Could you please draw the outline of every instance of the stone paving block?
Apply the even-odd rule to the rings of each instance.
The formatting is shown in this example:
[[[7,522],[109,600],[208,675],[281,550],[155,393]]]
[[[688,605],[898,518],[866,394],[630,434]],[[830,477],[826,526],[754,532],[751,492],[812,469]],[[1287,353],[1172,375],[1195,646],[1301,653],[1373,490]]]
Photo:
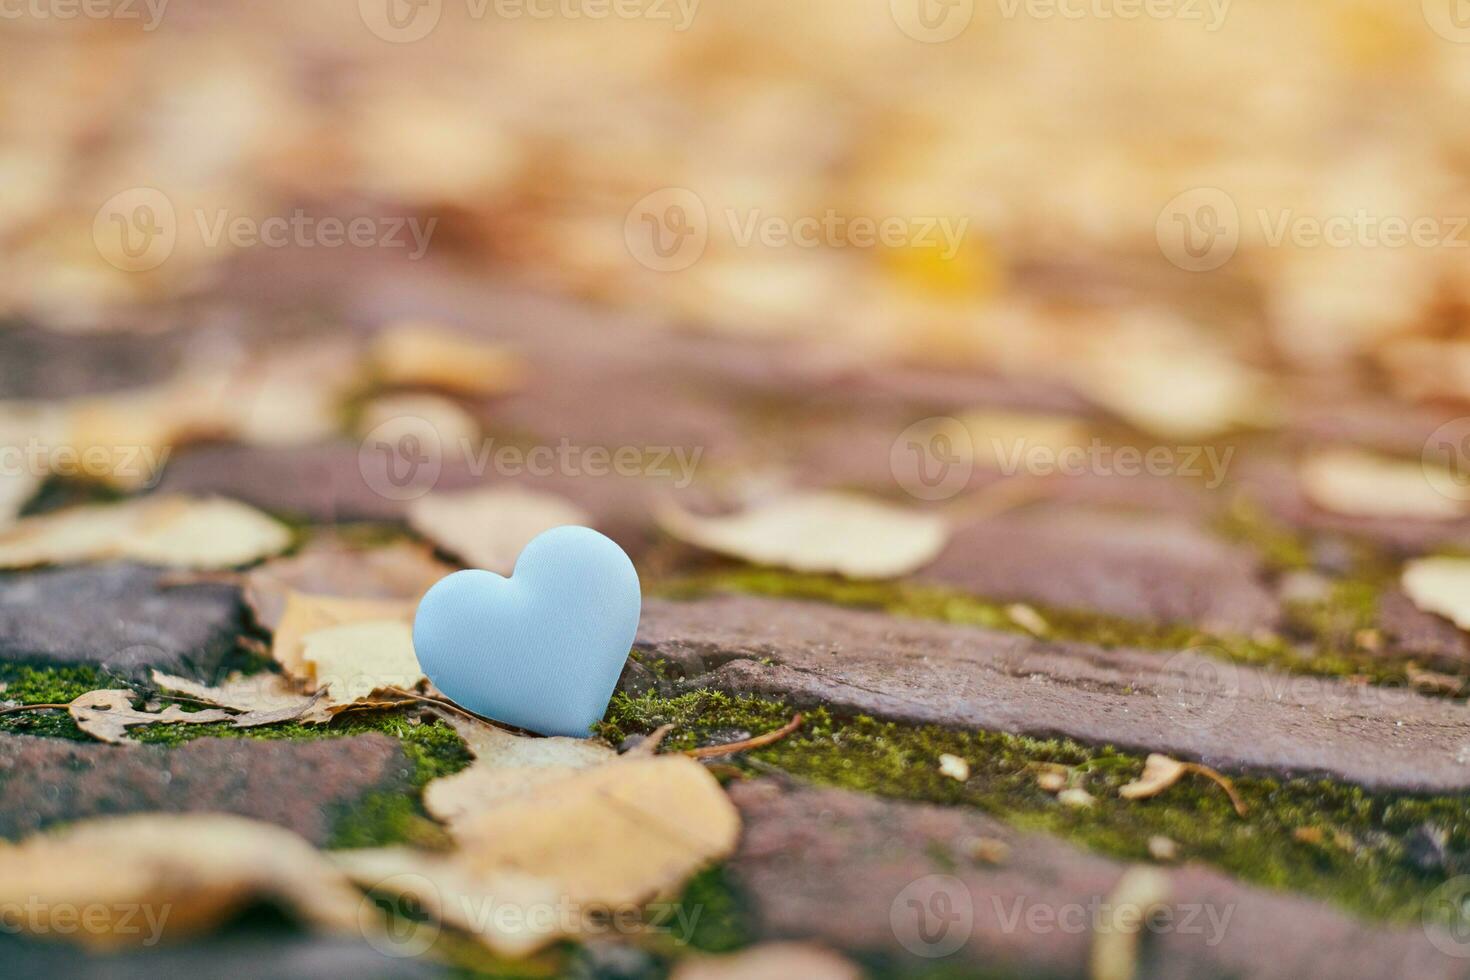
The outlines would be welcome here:
[[[233,934],[196,940],[182,945],[161,945],[142,950],[115,954],[85,951],[65,942],[0,938],[0,968],[7,977],[22,978],[64,977],[70,980],[319,980],[430,980],[451,975],[446,968],[423,958],[389,957],[359,940],[238,930]]]
[[[1413,658],[1421,664],[1451,671],[1462,671],[1470,666],[1470,636],[1445,618],[1418,608],[1407,595],[1397,589],[1387,589],[1378,597],[1377,624],[1383,634],[1387,650],[1395,655]]]
[[[152,666],[171,673],[210,679],[216,674],[224,658],[232,651],[244,621],[239,589],[225,584],[162,585],[171,572],[131,563],[104,564],[22,571],[0,575],[0,660],[48,665],[93,664],[124,674],[144,677]]]
[[[1227,769],[1327,775],[1378,789],[1445,791],[1470,790],[1470,723],[1461,704],[1408,691],[1264,671],[1192,651],[1148,651],[1035,640],[1027,636],[816,603],[740,596],[717,596],[684,602],[646,599],[636,647],[671,662],[686,676],[681,685],[784,698],[799,706],[825,705],[839,712],[860,713],[900,721],[1070,738],[1142,752],[1157,751]]]
[[[1045,835],[1023,833],[973,810],[888,800],[848,791],[790,786],[771,780],[732,783],[730,793],[742,813],[744,832],[727,872],[754,909],[755,927],[762,939],[817,939],[840,949],[881,958],[900,970],[932,969],[1006,976],[1089,977],[1092,945],[1111,921],[1106,910],[1128,866]],[[1470,976],[1470,960],[1444,954],[1421,928],[1371,926],[1319,902],[1251,887],[1201,866],[1165,869],[1167,920],[1140,932],[1136,976],[1154,978],[1298,978],[1312,976],[1375,979],[1391,976],[1442,978]],[[1004,841],[1009,855],[999,864],[985,864],[968,856],[979,837]]]
[[[0,837],[15,839],[56,824],[94,817],[144,812],[225,812],[266,821],[292,830],[321,846],[329,839],[335,812],[375,790],[408,792],[411,767],[398,743],[385,735],[371,734],[291,741],[247,738],[201,738],[171,749],[153,745],[122,746],[17,736],[0,736]]]
[[[1207,631],[1245,634],[1278,626],[1282,609],[1261,580],[1261,569],[1250,553],[1215,537],[1183,519],[1075,508],[1045,508],[970,524],[958,531],[943,553],[914,577],[992,599],[1033,602],[1139,620],[1189,623]]]

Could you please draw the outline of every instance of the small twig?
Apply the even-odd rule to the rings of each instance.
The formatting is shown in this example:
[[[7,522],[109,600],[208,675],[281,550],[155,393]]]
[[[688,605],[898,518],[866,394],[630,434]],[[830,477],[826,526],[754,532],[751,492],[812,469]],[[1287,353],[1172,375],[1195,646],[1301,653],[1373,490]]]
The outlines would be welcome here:
[[[674,724],[665,724],[657,728],[625,754],[630,755],[651,756],[656,754],[661,743],[674,728]]]
[[[1202,775],[1218,784],[1226,793],[1238,815],[1242,818],[1246,817],[1248,813],[1247,807],[1229,779],[1213,769],[1198,763],[1184,763],[1185,770]]]
[[[63,710],[68,709],[71,705],[64,703],[59,704],[49,703],[31,704],[0,708],[0,715],[33,710],[54,709],[59,709]]]
[[[797,712],[787,724],[773,731],[740,741],[688,750],[683,754],[698,759],[716,757],[742,752],[766,746],[782,739],[799,729],[803,721],[803,716]]]
[[[447,700],[413,693],[394,687],[387,687],[380,690],[414,701],[426,703],[458,713],[473,720],[480,721],[502,730],[507,730],[507,726],[481,715],[477,714]]]

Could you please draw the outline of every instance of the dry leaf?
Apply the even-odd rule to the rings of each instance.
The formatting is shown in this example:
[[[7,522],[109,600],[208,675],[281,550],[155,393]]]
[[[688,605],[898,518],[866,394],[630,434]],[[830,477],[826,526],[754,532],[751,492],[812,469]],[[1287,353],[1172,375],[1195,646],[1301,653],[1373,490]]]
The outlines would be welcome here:
[[[1092,806],[1095,802],[1095,798],[1082,787],[1071,787],[1060,791],[1057,795],[1058,801],[1064,805],[1074,807],[1083,808]]]
[[[805,980],[859,980],[864,974],[855,964],[825,947],[803,942],[772,942],[754,946],[732,954],[717,956],[696,955],[683,959],[671,975],[671,980],[767,980],[771,978],[801,978]]]
[[[456,569],[435,559],[424,545],[400,540],[378,547],[358,547],[329,533],[316,534],[297,554],[264,562],[244,573],[244,596],[260,626],[276,631],[285,613],[288,594],[293,591],[326,597],[412,600],[415,604],[434,583]]]
[[[538,738],[518,736],[482,722],[455,716],[449,720],[475,755],[475,762],[461,772],[434,780],[425,787],[423,797],[425,810],[455,831],[465,819],[510,796],[523,795],[539,783],[561,778],[583,769],[607,763],[618,758],[616,751],[602,740],[559,737]]]
[[[340,873],[300,836],[269,824],[223,814],[145,814],[85,821],[28,838],[16,844],[0,844],[0,905],[39,909],[35,918],[18,918],[19,926],[47,939],[64,934],[85,945],[102,948],[154,945],[161,937],[175,939],[211,930],[257,901],[270,901],[315,927],[344,934],[358,931],[361,896]],[[88,911],[82,929],[75,928],[77,909]],[[68,928],[49,916],[69,915]]]
[[[1414,559],[1405,564],[1401,577],[1401,587],[1418,609],[1445,617],[1462,629],[1470,629],[1470,559],[1443,557]]]
[[[639,903],[677,889],[690,874],[732,852],[739,833],[739,816],[715,778],[700,763],[676,754],[651,758],[619,759],[535,786],[525,795],[504,799],[484,811],[462,818],[454,834],[461,848],[456,860],[480,876],[520,871],[554,883],[559,893],[576,903]]]
[[[437,437],[443,457],[447,459],[460,459],[473,454],[473,449],[468,452],[480,435],[479,422],[457,403],[438,394],[386,394],[370,401],[363,409],[357,425],[359,436],[367,436],[370,432],[377,439],[390,445],[399,445],[404,437],[420,437],[425,422]]]
[[[502,345],[473,338],[427,322],[405,321],[389,325],[373,339],[370,358],[379,380],[388,385],[431,387],[473,395],[490,395],[512,390],[520,386],[527,372],[525,361]]]
[[[966,760],[956,755],[945,753],[939,756],[939,770],[941,774],[955,780],[963,782],[970,777],[970,767]]]
[[[117,504],[83,506],[23,519],[0,534],[0,567],[24,567],[33,565],[121,559],[174,567],[216,569],[247,564],[285,549],[290,544],[290,532],[283,524],[244,504],[224,498],[192,498],[173,495],[141,498]]]
[[[416,658],[410,624],[397,619],[379,619],[328,627],[307,633],[302,639],[302,659],[310,671],[316,689],[327,689],[333,702],[339,704],[360,700],[383,688],[411,689],[425,678]]]
[[[287,715],[278,720],[297,720],[307,723],[323,723],[330,720],[331,715],[321,703],[321,698],[300,693],[287,678],[279,674],[263,672],[252,675],[233,674],[217,687],[164,673],[155,669],[152,673],[152,680],[161,689],[179,693],[215,706],[232,709],[258,717],[280,714]],[[257,720],[256,724],[273,724]]]
[[[519,555],[527,543],[545,530],[562,525],[590,525],[591,517],[575,505],[554,494],[508,486],[453,493],[429,493],[411,502],[406,516],[409,525],[445,551],[458,556],[470,565],[509,576]]]
[[[78,727],[99,740],[115,744],[134,744],[125,736],[128,728],[154,724],[227,722],[238,729],[300,720],[315,708],[316,699],[301,699],[286,705],[270,706],[235,714],[216,709],[207,709],[190,712],[171,704],[158,712],[141,711],[133,708],[131,702],[132,692],[120,689],[91,691],[76,698],[68,705],[68,711]]]
[[[34,496],[43,482],[40,476],[26,471],[0,471],[0,532],[12,524],[25,506]]]
[[[831,492],[797,492],[730,516],[706,517],[689,513],[671,504],[660,508],[656,516],[664,530],[687,543],[753,563],[777,566],[805,572],[835,573],[854,578],[890,578],[910,573],[932,561],[946,545],[951,529],[941,516],[917,512],[850,494]]]
[[[1171,862],[1177,859],[1179,854],[1179,845],[1170,838],[1160,835],[1154,835],[1149,838],[1147,845],[1150,856],[1156,860],[1164,862]]]
[[[313,679],[313,672],[303,656],[303,640],[306,635],[329,627],[359,622],[387,620],[397,620],[410,623],[417,603],[405,600],[366,598],[341,598],[288,591],[283,612],[273,633],[271,656],[291,676],[306,680]]]
[[[485,761],[498,759],[507,766],[500,771],[522,780],[517,793],[478,799],[478,811],[457,810],[451,829],[460,847],[447,855],[400,849],[337,852],[333,859],[364,887],[415,895],[431,915],[476,935],[499,955],[522,956],[582,929],[581,916],[634,906],[675,891],[697,870],[730,854],[740,831],[738,814],[715,779],[698,763],[681,756],[630,759],[622,757],[597,765],[596,756],[561,745],[543,750],[524,743],[579,740],[522,739],[509,743],[488,729],[479,735]],[[449,793],[450,805],[475,802],[472,794]],[[566,772],[559,778],[540,780],[548,768]],[[514,915],[486,915],[492,904]],[[559,765],[567,760],[586,769]]]
[[[1235,790],[1231,781],[1212,768],[1198,763],[1186,763],[1158,753],[1152,753],[1145,759],[1145,767],[1139,778],[1119,788],[1119,795],[1128,799],[1141,799],[1155,796],[1177,783],[1186,773],[1194,773],[1204,776],[1219,785],[1226,793],[1240,817],[1247,816],[1246,806]]]
[[[1347,516],[1436,520],[1452,520],[1466,513],[1466,503],[1440,493],[1426,473],[1427,464],[1416,461],[1399,460],[1354,450],[1330,450],[1311,455],[1302,462],[1299,473],[1302,491],[1313,504],[1326,510]],[[1440,485],[1450,485],[1447,478]]]
[[[1090,958],[1090,975],[1093,980],[1132,980],[1137,974],[1139,933],[1143,930],[1148,919],[1166,905],[1171,895],[1171,883],[1168,875],[1156,869],[1144,866],[1136,866],[1126,870],[1102,906],[1106,919],[1097,923]]]
[[[1015,623],[1035,636],[1041,637],[1046,635],[1049,631],[1049,625],[1039,612],[1029,605],[1020,603],[1007,605],[1005,610],[1009,618]]]
[[[1155,796],[1176,783],[1188,771],[1188,767],[1183,763],[1158,753],[1152,753],[1145,759],[1145,768],[1137,779],[1119,788],[1119,795],[1127,799],[1139,799]]]
[[[1036,413],[993,411],[977,411],[960,415],[959,420],[969,434],[969,454],[977,464],[992,470],[1009,471],[1014,459],[1026,459],[1025,454],[1041,448],[1057,455],[1068,449],[1087,446],[1090,436],[1087,425],[1077,417]],[[962,454],[967,447],[959,446],[954,449]]]

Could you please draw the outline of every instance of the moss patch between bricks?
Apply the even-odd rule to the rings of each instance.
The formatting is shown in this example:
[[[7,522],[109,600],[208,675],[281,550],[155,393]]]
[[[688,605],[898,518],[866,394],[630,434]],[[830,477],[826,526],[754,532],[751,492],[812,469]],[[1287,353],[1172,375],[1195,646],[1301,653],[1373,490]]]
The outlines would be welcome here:
[[[1101,646],[1174,651],[1197,648],[1242,664],[1274,668],[1296,674],[1332,677],[1361,677],[1374,684],[1408,684],[1411,657],[1390,657],[1358,647],[1358,633],[1374,623],[1379,589],[1371,582],[1350,580],[1339,583],[1322,603],[1293,605],[1289,611],[1289,628],[1305,637],[1300,643],[1287,636],[1267,635],[1248,637],[1209,634],[1184,624],[1155,624],[1029,603],[1047,623],[1046,639],[1092,643]],[[766,567],[732,566],[664,582],[656,593],[671,599],[690,599],[722,592],[807,600],[878,610],[897,615],[1028,634],[1029,630],[1006,611],[1009,605],[945,588],[906,582],[855,581],[828,575],[798,573]]]
[[[1142,756],[1064,739],[1038,739],[1001,733],[904,726],[863,717],[840,719],[820,708],[808,713],[799,733],[741,757],[743,767],[758,772],[773,768],[816,783],[911,800],[975,807],[1022,829],[1050,832],[1094,850],[1128,860],[1150,861],[1149,838],[1162,835],[1178,843],[1181,860],[1209,863],[1247,882],[1320,898],[1369,919],[1417,923],[1425,895],[1442,882],[1470,868],[1470,796],[1379,794],[1328,780],[1239,776],[1232,780],[1250,811],[1242,820],[1219,786],[1193,775],[1153,799],[1130,801],[1118,797],[1117,789],[1142,773]],[[735,728],[760,734],[785,724],[793,710],[780,702],[701,691],[673,698],[616,696],[601,731],[614,741],[668,723],[678,726],[664,745],[670,751],[700,745],[708,733]],[[1090,808],[1066,807],[1037,785],[1037,774],[1056,767],[1097,799]],[[941,774],[938,759],[945,752],[967,760],[972,776],[962,783]],[[1425,835],[1444,834],[1443,855],[1423,846]],[[955,853],[948,857],[958,866],[972,859]]]

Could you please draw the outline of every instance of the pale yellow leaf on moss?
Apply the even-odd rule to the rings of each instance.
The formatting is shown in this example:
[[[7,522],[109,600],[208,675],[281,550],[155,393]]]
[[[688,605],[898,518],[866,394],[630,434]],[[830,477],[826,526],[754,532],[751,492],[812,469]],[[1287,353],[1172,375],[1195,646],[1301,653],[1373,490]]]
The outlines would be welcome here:
[[[471,765],[458,773],[437,779],[426,786],[423,795],[425,810],[455,831],[468,819],[492,805],[510,797],[527,793],[538,784],[562,778],[580,770],[607,763],[618,758],[616,751],[602,740],[561,737],[542,738],[519,736],[479,721],[453,716],[450,722],[476,757]]]
[[[307,633],[302,639],[302,659],[311,671],[316,690],[327,689],[333,702],[344,703],[366,698],[376,690],[389,687],[410,690],[425,678],[414,653],[411,625],[399,619],[379,619],[328,627]]]
[[[777,566],[805,572],[834,573],[854,578],[892,578],[912,572],[931,562],[947,544],[951,528],[940,515],[919,512],[852,494],[833,492],[795,492],[728,516],[708,517],[696,515],[670,504],[657,510],[658,523],[674,537],[708,550],[754,563]]]
[[[801,978],[805,980],[858,980],[865,975],[853,962],[822,946],[804,942],[774,942],[757,945],[734,953],[717,956],[694,955],[682,958],[671,976],[671,980],[769,980],[773,978]]]
[[[244,504],[224,498],[193,498],[169,495],[136,499],[117,504],[88,505],[23,519],[0,534],[0,568],[118,559],[182,568],[218,569],[247,564],[285,549],[290,544],[290,532],[283,524]]]
[[[126,734],[127,728],[164,723],[203,723],[228,722],[232,717],[228,712],[211,709],[188,713],[174,704],[158,712],[148,712],[134,709],[131,702],[132,692],[127,690],[94,690],[80,695],[69,704],[68,711],[77,726],[88,734],[102,741],[117,744],[129,744]]]
[[[224,814],[195,814],[148,814],[90,820],[0,846],[0,906],[36,908],[36,916],[17,919],[18,927],[50,940],[60,937],[98,948],[149,946],[210,931],[260,900],[279,906],[311,927],[347,935],[358,931],[361,896],[342,874],[300,836],[273,825]],[[77,928],[77,909],[89,910],[89,928]]]
[[[303,639],[308,634],[335,626],[366,621],[395,620],[410,623],[417,603],[411,600],[368,598],[344,598],[287,591],[284,609],[274,630],[271,649],[272,658],[294,677],[310,681],[314,675],[303,655]]]
[[[475,765],[496,766],[519,782],[514,793],[479,798],[473,813],[455,809],[451,829],[459,849],[444,855],[396,849],[339,853],[336,858],[360,884],[418,890],[431,883],[437,895],[421,896],[431,913],[478,936],[493,950],[504,955],[524,955],[565,936],[575,936],[583,927],[582,914],[637,905],[677,892],[692,874],[732,852],[739,834],[739,814],[712,775],[699,763],[680,755],[602,760],[606,749],[574,748],[571,739],[528,739],[485,729],[470,734],[482,755]],[[488,895],[516,914],[509,916],[476,915]],[[451,778],[431,782],[426,798],[444,799],[432,790]],[[532,914],[567,908],[568,915]],[[550,769],[559,775],[542,779]]]
[[[1299,473],[1302,491],[1313,504],[1326,510],[1347,516],[1436,520],[1452,520],[1467,513],[1467,503],[1440,493],[1426,471],[1428,465],[1416,460],[1400,460],[1351,449],[1339,449],[1318,452],[1303,460]],[[1451,484],[1447,477],[1442,486]]]
[[[167,674],[154,669],[150,677],[160,689],[178,693],[217,706],[257,715],[268,715],[285,712],[304,722],[318,723],[328,721],[331,715],[320,704],[319,698],[303,694],[284,675],[266,672],[251,675],[233,674],[217,686],[206,685],[192,680]]]
[[[1470,559],[1443,557],[1433,557],[1412,560],[1406,563],[1401,575],[1401,584],[1404,591],[1419,609],[1445,617],[1462,629],[1470,629]]]
[[[454,833],[461,847],[457,860],[477,875],[518,871],[551,881],[572,902],[636,903],[671,893],[699,869],[730,854],[739,835],[739,815],[714,777],[700,763],[678,754],[648,758],[620,759],[541,784],[526,794],[507,799],[460,822]]]
[[[522,358],[502,345],[458,333],[433,323],[421,321],[402,321],[388,326],[374,338],[370,352],[371,362],[379,381],[388,385],[428,387],[475,395],[495,394],[515,389],[523,383],[527,368]]]
[[[1121,787],[1118,792],[1120,796],[1129,799],[1139,799],[1155,796],[1176,783],[1189,770],[1185,764],[1165,755],[1152,753],[1146,757],[1144,770],[1137,779]]]
[[[520,552],[528,542],[544,531],[557,526],[591,524],[591,517],[577,506],[554,494],[506,486],[465,492],[429,493],[411,502],[406,513],[409,525],[447,552],[458,556],[471,566],[509,575]]]

